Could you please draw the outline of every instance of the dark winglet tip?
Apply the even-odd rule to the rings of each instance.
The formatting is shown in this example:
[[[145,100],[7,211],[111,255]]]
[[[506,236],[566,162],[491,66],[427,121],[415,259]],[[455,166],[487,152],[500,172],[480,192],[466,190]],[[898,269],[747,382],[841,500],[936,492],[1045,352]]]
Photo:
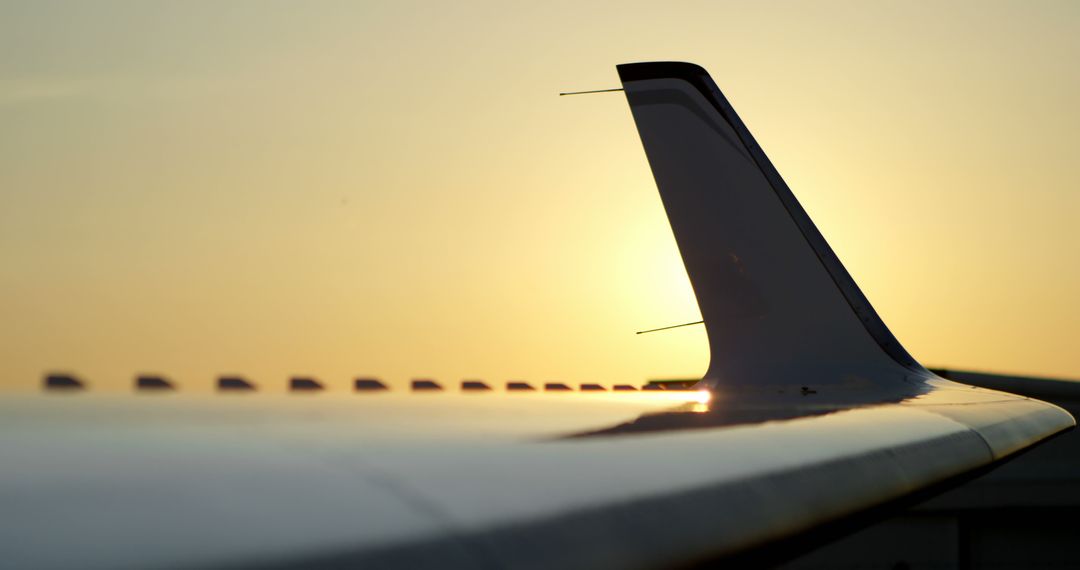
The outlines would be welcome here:
[[[620,64],[616,66],[620,79],[624,84],[631,81],[635,81],[664,78],[691,79],[709,75],[703,67],[693,63],[673,61],[659,61],[657,62],[643,62]]]

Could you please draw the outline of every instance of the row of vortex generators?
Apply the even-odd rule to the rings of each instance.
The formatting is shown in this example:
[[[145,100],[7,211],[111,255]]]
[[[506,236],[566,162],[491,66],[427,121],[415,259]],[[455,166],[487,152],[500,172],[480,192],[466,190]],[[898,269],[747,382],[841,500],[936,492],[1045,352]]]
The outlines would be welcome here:
[[[44,377],[43,388],[47,391],[78,391],[86,389],[87,385],[82,379],[70,374],[49,374]],[[613,384],[610,391],[665,390],[684,390],[692,388],[693,381],[649,382],[639,387],[629,384]],[[177,387],[168,379],[162,376],[145,375],[135,377],[135,391],[174,391]],[[240,376],[222,376],[217,379],[217,391],[222,392],[252,392],[258,390],[255,384]],[[323,391],[324,385],[316,379],[309,377],[294,377],[289,379],[288,390],[294,392]],[[353,381],[353,389],[357,392],[370,392],[389,391],[390,387],[377,378],[358,378]],[[435,380],[425,379],[413,379],[410,385],[411,392],[444,392],[444,386]],[[489,392],[493,390],[492,386],[482,380],[462,380],[459,389],[465,392]],[[539,390],[530,383],[519,381],[507,381],[504,390],[512,392],[528,392]],[[542,390],[549,392],[574,392],[574,388],[565,383],[557,382],[542,383]],[[599,392],[608,391],[608,387],[595,383],[581,383],[577,391],[586,392]]]

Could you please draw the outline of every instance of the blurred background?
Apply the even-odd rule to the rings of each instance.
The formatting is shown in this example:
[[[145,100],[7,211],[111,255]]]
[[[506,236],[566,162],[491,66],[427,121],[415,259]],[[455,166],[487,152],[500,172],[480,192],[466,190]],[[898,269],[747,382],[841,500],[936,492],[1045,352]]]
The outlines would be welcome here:
[[[238,373],[274,391],[292,374],[314,375],[339,392],[358,374],[400,383],[416,377],[613,383],[701,375],[709,363],[705,332],[699,325],[641,336],[634,331],[700,319],[624,97],[619,92],[559,98],[560,91],[619,87],[614,64],[646,60],[687,60],[709,70],[883,318],[915,357],[929,365],[1033,375],[1080,377],[1076,327],[1080,320],[1080,215],[1075,137],[1080,130],[1080,4],[1073,2],[804,2],[434,3],[388,2],[34,2],[0,2],[0,390],[37,390],[44,372],[74,371],[96,389],[127,390],[135,373],[163,373],[187,391],[210,391],[218,374]]]

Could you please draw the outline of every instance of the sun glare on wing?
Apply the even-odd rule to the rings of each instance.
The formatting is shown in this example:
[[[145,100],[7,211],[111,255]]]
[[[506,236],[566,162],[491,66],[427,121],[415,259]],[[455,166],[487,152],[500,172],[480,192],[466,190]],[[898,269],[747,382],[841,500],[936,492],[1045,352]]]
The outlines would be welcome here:
[[[638,397],[644,397],[649,400],[660,401],[675,403],[686,403],[693,404],[692,412],[705,412],[709,410],[709,405],[713,398],[713,394],[707,390],[663,390],[665,391],[645,392],[638,393]]]

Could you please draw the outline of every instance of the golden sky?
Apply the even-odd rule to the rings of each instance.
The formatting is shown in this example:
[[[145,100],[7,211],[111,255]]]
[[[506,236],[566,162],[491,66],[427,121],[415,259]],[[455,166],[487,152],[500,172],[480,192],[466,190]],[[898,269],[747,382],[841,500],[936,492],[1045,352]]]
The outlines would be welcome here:
[[[559,98],[558,91],[618,87],[615,63],[681,59],[706,66],[896,336],[925,365],[1080,378],[1080,198],[1075,140],[1080,127],[1080,3],[1066,2],[581,2],[23,2],[0,4],[0,389],[35,390],[44,371],[73,370],[101,389],[127,389],[135,372],[163,372],[188,390],[208,390],[219,373],[239,373],[275,390],[293,373],[313,374],[340,391],[358,374],[399,382],[418,377],[611,383],[700,375],[707,367],[707,343],[701,326],[638,336],[633,332],[700,318],[625,100],[619,93]]]

